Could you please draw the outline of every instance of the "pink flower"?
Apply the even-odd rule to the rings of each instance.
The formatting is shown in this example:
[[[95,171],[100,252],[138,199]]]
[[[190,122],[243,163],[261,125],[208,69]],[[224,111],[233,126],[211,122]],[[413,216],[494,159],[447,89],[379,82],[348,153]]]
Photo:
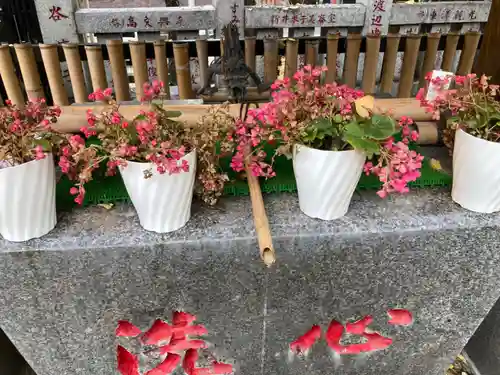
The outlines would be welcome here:
[[[113,89],[111,88],[106,88],[103,93],[105,95],[103,96],[110,97],[111,97],[112,93],[113,93]]]

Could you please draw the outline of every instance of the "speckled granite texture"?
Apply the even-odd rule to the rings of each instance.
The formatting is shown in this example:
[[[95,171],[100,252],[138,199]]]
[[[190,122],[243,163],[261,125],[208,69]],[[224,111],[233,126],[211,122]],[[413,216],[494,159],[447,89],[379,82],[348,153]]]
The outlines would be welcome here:
[[[74,212],[62,217],[55,231],[42,239],[23,244],[12,244],[0,240],[0,325],[39,375],[110,375],[115,373],[114,330],[117,319],[130,319],[145,328],[154,317],[169,318],[173,308],[194,312],[210,331],[209,340],[217,357],[235,363],[239,375],[322,375],[326,374],[373,375],[440,375],[471,336],[500,295],[500,254],[498,250],[500,215],[481,215],[465,211],[452,202],[446,190],[420,190],[405,196],[382,201],[372,193],[356,195],[347,216],[334,222],[322,222],[308,218],[299,212],[296,195],[283,195],[265,197],[278,259],[277,266],[268,271],[259,260],[249,198],[226,199],[221,210],[202,208],[194,210],[192,219],[185,228],[173,234],[159,235],[142,231],[131,206],[120,206],[110,212],[97,207]],[[371,313],[376,317],[373,327],[394,338],[394,344],[384,351],[336,360],[327,350],[323,340],[306,359],[288,360],[288,344],[314,324],[327,325],[331,318],[344,320]],[[407,307],[415,314],[416,322],[412,327],[396,328],[387,325],[385,312],[388,307]]]

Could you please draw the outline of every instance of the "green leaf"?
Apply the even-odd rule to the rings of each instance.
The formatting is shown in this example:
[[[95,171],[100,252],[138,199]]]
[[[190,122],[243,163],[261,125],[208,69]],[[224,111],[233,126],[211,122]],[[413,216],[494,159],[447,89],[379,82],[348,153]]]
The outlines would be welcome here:
[[[128,126],[126,129],[129,134],[130,138],[130,142],[135,145],[138,141],[138,134],[137,130],[135,126]]]
[[[326,130],[332,128],[332,124],[330,120],[326,118],[320,118],[313,120],[309,126],[317,128],[319,130]]]
[[[170,118],[176,118],[181,116],[182,114],[182,112],[180,111],[165,111],[166,116]]]
[[[336,123],[342,123],[344,120],[342,116],[338,114],[333,117],[333,121]]]
[[[364,132],[366,137],[372,138],[376,140],[382,140],[386,139],[391,136],[396,132],[396,123],[391,117],[379,115],[373,115],[370,121],[365,123]]]
[[[33,143],[34,143],[35,146],[42,146],[43,150],[44,151],[48,152],[52,151],[52,145],[50,141],[45,139],[34,139]]]
[[[378,143],[372,140],[364,138],[356,137],[345,135],[344,137],[344,141],[348,142],[355,150],[364,151],[370,160],[374,154],[380,154],[380,147]]]
[[[345,126],[345,134],[355,137],[362,137],[365,135],[363,130],[359,125],[357,122],[354,121],[349,123]]]

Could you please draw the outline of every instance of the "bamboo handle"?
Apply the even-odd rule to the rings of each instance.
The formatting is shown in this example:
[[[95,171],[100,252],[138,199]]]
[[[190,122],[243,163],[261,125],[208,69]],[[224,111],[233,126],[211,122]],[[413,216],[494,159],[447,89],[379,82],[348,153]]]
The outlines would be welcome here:
[[[272,243],[272,239],[269,225],[258,178],[252,174],[252,172],[246,163],[246,172],[252,206],[255,227],[257,235],[260,253],[260,256],[268,268],[276,262],[275,252]]]

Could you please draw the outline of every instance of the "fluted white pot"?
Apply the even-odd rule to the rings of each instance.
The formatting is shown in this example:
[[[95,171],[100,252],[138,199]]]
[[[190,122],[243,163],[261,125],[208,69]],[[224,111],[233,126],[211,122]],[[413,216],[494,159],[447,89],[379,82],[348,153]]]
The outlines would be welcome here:
[[[153,163],[127,162],[127,167],[119,167],[126,188],[139,217],[140,223],[145,230],[162,233],[174,231],[184,226],[190,218],[196,170],[196,151],[194,150],[178,161],[186,160],[189,164],[189,171],[171,175],[158,173]],[[144,173],[146,169],[151,169],[153,176],[145,180]]]
[[[455,135],[453,154],[453,174],[452,199],[466,209],[477,212],[486,213],[490,213],[500,211],[500,143],[491,142],[471,135],[458,128]]]
[[[20,242],[43,236],[52,230],[55,226],[57,221],[56,217],[55,188],[55,168],[52,154],[48,154],[44,159],[31,161],[17,166],[0,169],[0,235],[8,241]]]
[[[324,151],[310,148],[303,145],[295,145],[293,152],[293,165],[298,193],[300,209],[308,216],[325,220],[332,220],[343,216],[347,213],[351,199],[361,175],[366,157],[364,153],[355,150],[343,151]]]

